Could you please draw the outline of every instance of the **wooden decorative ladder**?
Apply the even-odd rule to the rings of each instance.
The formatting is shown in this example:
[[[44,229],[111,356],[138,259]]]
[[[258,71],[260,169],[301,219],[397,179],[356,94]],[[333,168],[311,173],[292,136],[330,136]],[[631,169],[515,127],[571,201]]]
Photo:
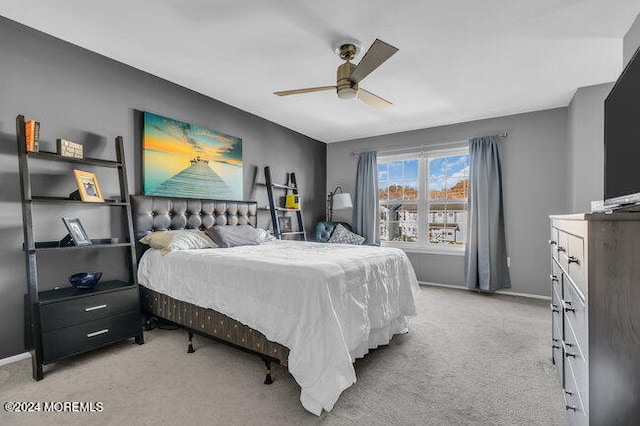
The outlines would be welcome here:
[[[295,173],[290,174],[291,185],[285,185],[273,183],[271,175],[270,167],[266,166],[264,169],[265,178],[269,201],[271,217],[273,226],[273,231],[276,238],[281,239],[285,235],[294,235],[298,236],[300,240],[306,241],[307,239],[302,216],[302,212],[300,208],[296,209],[291,209],[278,206],[274,192],[275,189],[284,190],[286,195],[286,191],[291,190],[293,194],[298,195],[298,190]],[[281,228],[278,212],[295,212],[296,214],[298,226],[298,231],[289,231],[283,232]]]

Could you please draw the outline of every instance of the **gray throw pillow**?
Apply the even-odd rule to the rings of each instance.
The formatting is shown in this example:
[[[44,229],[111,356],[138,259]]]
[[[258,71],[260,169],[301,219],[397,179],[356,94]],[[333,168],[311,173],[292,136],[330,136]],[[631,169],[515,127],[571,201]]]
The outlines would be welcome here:
[[[249,225],[241,225],[237,226],[214,226],[205,231],[208,236],[220,247],[225,248],[247,245],[257,245],[261,243],[262,239],[258,230]]]
[[[357,245],[361,245],[365,240],[365,238],[350,231],[347,228],[340,224],[337,224],[329,239],[326,243],[352,244]]]

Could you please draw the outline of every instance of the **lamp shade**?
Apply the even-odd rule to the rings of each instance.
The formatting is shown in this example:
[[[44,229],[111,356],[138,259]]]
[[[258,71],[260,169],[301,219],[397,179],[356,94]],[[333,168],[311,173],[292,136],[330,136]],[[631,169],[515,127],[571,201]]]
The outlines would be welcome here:
[[[340,193],[333,196],[333,210],[342,210],[352,208],[353,206],[350,194],[348,193]]]

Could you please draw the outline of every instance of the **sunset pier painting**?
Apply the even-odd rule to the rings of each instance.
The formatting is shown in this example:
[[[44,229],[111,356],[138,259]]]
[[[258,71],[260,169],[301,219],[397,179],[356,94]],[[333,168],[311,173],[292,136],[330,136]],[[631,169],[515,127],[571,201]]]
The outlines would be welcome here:
[[[145,112],[144,117],[143,147],[144,193],[148,195],[169,196],[174,197],[237,200],[243,199],[242,186],[242,139],[176,120]]]

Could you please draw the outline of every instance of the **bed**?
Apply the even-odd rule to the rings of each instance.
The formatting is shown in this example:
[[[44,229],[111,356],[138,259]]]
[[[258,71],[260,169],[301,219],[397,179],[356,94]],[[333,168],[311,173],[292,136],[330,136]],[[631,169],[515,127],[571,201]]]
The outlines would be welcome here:
[[[258,245],[228,248],[174,251],[163,257],[158,250],[148,250],[140,259],[138,273],[143,306],[146,311],[184,326],[190,332],[199,332],[261,356],[267,364],[274,361],[286,366],[301,387],[301,403],[309,411],[319,416],[323,410],[330,411],[343,390],[356,383],[353,361],[379,345],[388,344],[394,334],[408,332],[407,318],[416,314],[414,299],[417,281],[409,260],[401,250],[377,247],[279,240]],[[132,196],[133,220],[137,239],[153,231],[194,228],[203,230],[213,226],[257,225],[257,206],[255,202],[182,199],[150,196]]]

